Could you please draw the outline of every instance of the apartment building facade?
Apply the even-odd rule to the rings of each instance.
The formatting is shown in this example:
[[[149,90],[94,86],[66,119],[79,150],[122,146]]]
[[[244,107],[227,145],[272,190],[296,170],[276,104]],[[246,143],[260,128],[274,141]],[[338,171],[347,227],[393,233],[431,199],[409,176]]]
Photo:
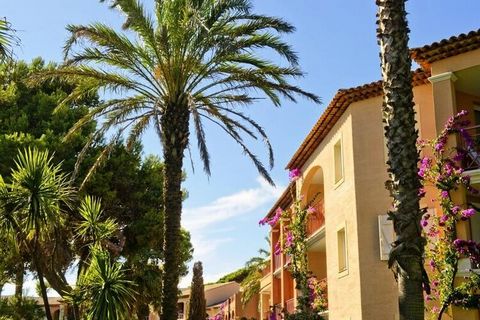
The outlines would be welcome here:
[[[397,288],[392,272],[387,268],[386,260],[391,242],[394,236],[391,224],[384,216],[392,204],[384,185],[387,178],[386,163],[386,152],[382,121],[382,85],[380,81],[353,88],[339,90],[287,165],[287,169],[299,168],[303,175],[284,192],[267,215],[274,216],[276,208],[288,209],[293,201],[292,189],[303,196],[306,204],[312,202],[317,210],[308,222],[309,266],[313,276],[328,283],[328,311],[325,315],[331,320],[358,319],[375,320],[398,319]],[[413,73],[414,98],[419,134],[422,139],[432,139],[440,133],[447,119],[461,110],[467,110],[472,123],[471,133],[477,137],[480,133],[480,29],[411,50],[412,57],[421,67]],[[270,306],[276,306],[276,310],[295,311],[297,292],[288,267],[288,257],[282,254],[278,255],[273,254],[276,243],[281,240],[283,221],[279,221],[271,230],[271,266],[265,272],[261,283],[260,304],[261,319],[266,319]],[[471,220],[458,225],[458,234],[460,238],[480,241],[480,214]],[[477,160],[473,154],[467,166],[467,174],[471,175],[473,184],[480,186],[480,147]],[[480,320],[480,310],[464,310],[455,307],[450,312],[454,319]],[[436,190],[429,190],[422,205],[435,213],[441,211],[431,200]],[[480,199],[459,190],[458,198],[465,203],[480,203]],[[463,143],[460,138],[454,143]]]

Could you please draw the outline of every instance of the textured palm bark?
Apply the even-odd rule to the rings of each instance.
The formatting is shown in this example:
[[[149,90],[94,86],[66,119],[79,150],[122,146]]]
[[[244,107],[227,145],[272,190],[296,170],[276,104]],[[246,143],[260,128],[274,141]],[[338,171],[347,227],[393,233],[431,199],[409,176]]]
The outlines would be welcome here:
[[[183,162],[184,152],[188,144],[189,130],[189,112],[187,107],[180,104],[180,107],[167,107],[161,119],[162,138],[164,162],[164,188],[163,192],[164,200],[165,224],[164,237],[164,276],[162,310],[162,320],[177,320],[178,285],[180,274],[180,252],[181,234],[180,235],[182,203],[183,195],[181,188]]]
[[[389,181],[385,184],[393,200],[393,210],[389,214],[392,219],[397,237],[390,255],[389,264],[398,280],[400,320],[411,320],[424,319],[424,302],[422,284],[428,284],[423,264],[423,256],[425,241],[422,237],[421,232],[420,221],[422,214],[419,204],[418,190],[421,186],[417,172],[419,154],[416,145],[418,133],[415,127],[415,117],[411,70],[411,60],[408,48],[408,35],[409,31],[406,18],[405,0],[377,0],[378,12],[378,25],[377,34],[381,52],[380,53],[384,95],[383,116],[388,153]]]

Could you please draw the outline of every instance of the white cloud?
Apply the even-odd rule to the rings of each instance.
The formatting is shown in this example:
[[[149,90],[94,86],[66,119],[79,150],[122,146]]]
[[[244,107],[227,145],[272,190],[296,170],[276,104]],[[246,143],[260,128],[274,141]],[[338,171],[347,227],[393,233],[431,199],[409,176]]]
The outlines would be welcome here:
[[[194,258],[190,264],[190,269],[194,261],[203,261],[205,270],[204,279],[206,283],[216,281],[222,276],[233,270],[229,269],[236,266],[238,262],[234,261],[226,261],[223,257],[219,262],[219,256],[225,250],[231,249],[231,243],[240,240],[235,238],[232,234],[238,226],[231,224],[226,225],[225,222],[232,219],[244,217],[249,214],[258,213],[257,210],[265,210],[265,206],[269,205],[279,197],[283,189],[282,187],[276,188],[271,186],[259,177],[257,180],[258,185],[256,187],[238,191],[232,194],[218,198],[207,204],[198,207],[184,208],[182,216],[182,223],[185,228],[190,231],[192,244],[194,248]],[[189,287],[192,275],[188,275],[180,280],[180,287]]]
[[[258,187],[239,191],[239,192],[226,196],[221,197],[206,205],[195,208],[186,208],[183,212],[183,226],[188,230],[192,232],[204,229],[220,222],[239,216],[250,213],[280,196],[282,190],[271,186],[261,178],[257,178]]]

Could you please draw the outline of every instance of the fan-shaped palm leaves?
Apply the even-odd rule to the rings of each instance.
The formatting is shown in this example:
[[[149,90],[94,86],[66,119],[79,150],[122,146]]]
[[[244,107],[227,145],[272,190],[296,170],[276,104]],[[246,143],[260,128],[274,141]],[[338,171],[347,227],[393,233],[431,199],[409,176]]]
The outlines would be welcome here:
[[[71,129],[69,136],[94,119],[100,120],[101,124],[91,142],[114,128],[117,134],[113,136],[112,145],[122,136],[126,136],[127,144],[131,144],[141,137],[148,127],[154,127],[162,143],[164,160],[165,260],[163,319],[177,320],[177,287],[179,278],[178,259],[182,195],[181,188],[184,151],[189,147],[190,124],[194,129],[205,172],[210,175],[210,158],[206,143],[205,122],[217,126],[235,141],[252,161],[264,178],[273,183],[266,168],[248,146],[245,138],[260,139],[266,144],[269,155],[269,165],[273,166],[272,149],[265,131],[239,108],[251,104],[260,98],[267,97],[275,107],[280,105],[282,97],[295,102],[297,94],[319,103],[319,98],[290,83],[292,79],[303,76],[296,53],[281,39],[281,34],[293,32],[294,27],[281,19],[253,13],[251,0],[155,0],[154,17],[149,15],[138,0],[115,0],[112,5],[127,16],[123,27],[134,34],[135,39],[99,22],[85,26],[67,26],[71,35],[65,46],[66,63],[63,67],[34,77],[33,82],[58,77],[82,83],[63,102],[72,102],[100,90],[109,92],[111,98],[92,110]],[[277,64],[265,57],[268,50],[285,59],[285,66]],[[106,148],[99,160],[107,156],[111,148]]]
[[[93,250],[92,258],[86,273],[79,282],[79,286],[83,302],[87,302],[87,319],[92,320],[115,320],[130,319],[129,311],[135,299],[135,291],[133,287],[133,283],[127,280],[127,277],[121,263],[112,260],[108,253],[97,248]]]
[[[249,271],[247,275],[241,284],[243,293],[242,294],[242,304],[244,305],[248,303],[255,295],[259,293],[261,288],[260,283],[263,276],[263,270],[269,266],[270,262],[270,254],[268,250],[263,249],[259,249],[259,256],[253,257],[245,264],[245,268]],[[267,241],[270,245],[270,240],[266,238]]]
[[[73,190],[68,184],[67,176],[61,172],[60,165],[52,164],[52,158],[47,151],[39,151],[35,149],[27,149],[17,155],[16,166],[11,172],[11,184],[5,184],[1,178],[0,185],[0,195],[3,203],[2,222],[4,227],[19,234],[17,239],[25,244],[33,258],[34,264],[38,277],[46,310],[47,319],[51,320],[45,282],[43,276],[43,269],[40,260],[40,242],[49,237],[63,218],[62,213],[62,206],[69,205],[71,201]]]
[[[19,40],[15,37],[14,32],[12,28],[10,23],[4,18],[5,19],[0,19],[0,62],[1,62],[6,58],[11,56],[12,54],[12,46]]]

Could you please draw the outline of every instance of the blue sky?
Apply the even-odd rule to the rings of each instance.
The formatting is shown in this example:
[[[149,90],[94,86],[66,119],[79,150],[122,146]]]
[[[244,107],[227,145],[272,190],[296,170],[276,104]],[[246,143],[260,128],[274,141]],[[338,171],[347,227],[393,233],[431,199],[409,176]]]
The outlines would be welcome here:
[[[342,1],[306,0],[253,0],[256,12],[283,17],[297,27],[296,33],[286,37],[300,55],[300,63],[307,76],[297,83],[318,95],[324,100],[321,106],[301,99],[298,104],[288,103],[277,109],[266,101],[251,106],[245,111],[264,126],[271,139],[275,152],[276,164],[271,173],[278,188],[272,188],[260,179],[254,167],[237,146],[215,128],[207,128],[208,145],[212,156],[212,175],[209,179],[203,174],[196,150],[192,148],[196,171],[192,172],[188,159],[185,163],[188,176],[184,185],[190,195],[184,204],[183,225],[191,230],[195,251],[195,260],[203,260],[206,281],[213,281],[222,275],[239,267],[265,245],[266,228],[259,228],[257,222],[273,204],[287,182],[286,164],[337,90],[363,84],[380,79],[378,51],[375,35],[375,1],[346,0]],[[2,0],[0,16],[6,16],[17,30],[23,44],[16,51],[18,58],[28,60],[41,55],[45,60],[62,61],[62,47],[67,35],[64,27],[68,24],[84,24],[97,21],[119,26],[123,17],[95,0],[55,0],[43,1],[21,0]],[[411,47],[424,45],[450,36],[480,28],[478,17],[480,2],[476,0],[423,0],[407,2]],[[156,136],[150,133],[144,139],[146,153],[161,153]],[[254,148],[264,160],[266,154],[259,145]],[[188,285],[189,277],[182,281],[182,285]]]

